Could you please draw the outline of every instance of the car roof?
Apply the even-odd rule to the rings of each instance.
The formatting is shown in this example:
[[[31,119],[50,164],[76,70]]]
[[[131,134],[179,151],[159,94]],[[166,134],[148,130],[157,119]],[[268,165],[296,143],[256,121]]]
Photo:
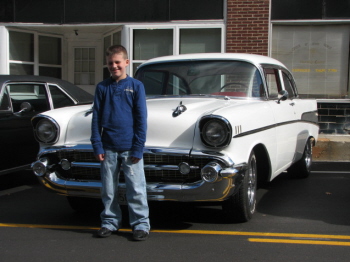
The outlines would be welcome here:
[[[52,77],[43,76],[27,75],[0,75],[0,87],[9,82],[45,82],[58,85],[71,96],[80,103],[91,103],[93,100],[93,95],[89,93],[77,86],[67,81],[60,79]]]
[[[176,62],[180,61],[199,60],[236,60],[242,61],[249,62],[255,65],[266,64],[277,65],[286,69],[287,69],[285,65],[279,61],[273,58],[266,56],[258,55],[254,54],[238,53],[199,53],[195,54],[187,54],[167,56],[159,57],[151,59],[141,64],[139,67],[142,67],[146,65],[164,62]]]

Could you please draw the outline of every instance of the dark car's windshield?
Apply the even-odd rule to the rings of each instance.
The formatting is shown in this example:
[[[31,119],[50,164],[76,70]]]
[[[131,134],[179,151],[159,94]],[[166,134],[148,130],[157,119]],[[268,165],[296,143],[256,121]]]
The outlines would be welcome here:
[[[153,64],[142,67],[137,71],[135,77],[144,84],[147,96],[168,95],[215,95],[245,97],[261,97],[265,95],[260,74],[256,67],[250,63],[238,61],[187,61]]]

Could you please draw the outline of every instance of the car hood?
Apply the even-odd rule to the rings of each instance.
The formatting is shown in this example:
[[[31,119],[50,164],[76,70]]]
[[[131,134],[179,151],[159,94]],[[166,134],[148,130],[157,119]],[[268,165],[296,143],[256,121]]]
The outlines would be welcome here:
[[[148,117],[146,147],[167,147],[187,149],[191,149],[193,143],[195,132],[199,119],[205,115],[215,114],[227,107],[233,106],[240,102],[233,100],[225,100],[222,98],[185,98],[181,97],[171,98],[164,98],[147,99],[147,103]],[[86,106],[78,106],[82,109],[77,111],[77,107],[73,110],[72,108],[68,109],[56,110],[58,111],[64,111],[59,113],[61,120],[54,116],[54,110],[46,113],[57,120],[61,123],[65,123],[64,119],[67,119],[68,111],[71,116],[69,121],[67,127],[61,126],[62,136],[66,135],[64,142],[67,145],[82,144],[90,144],[91,126],[91,119],[92,115],[89,111],[90,107]],[[181,104],[185,109],[177,115],[173,113]]]
[[[190,149],[192,146],[196,127],[199,119],[204,115],[212,114],[217,110],[230,105],[225,100],[213,98],[189,98],[177,97],[175,98],[147,99],[148,119],[148,125],[146,146],[151,147],[166,147]]]

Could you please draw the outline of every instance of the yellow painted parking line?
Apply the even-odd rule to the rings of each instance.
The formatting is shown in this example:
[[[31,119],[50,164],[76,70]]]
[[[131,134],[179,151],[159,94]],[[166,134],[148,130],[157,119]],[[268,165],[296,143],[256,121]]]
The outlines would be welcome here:
[[[31,228],[37,228],[56,229],[62,229],[81,230],[97,230],[101,228],[97,227],[81,226],[57,225],[46,225],[28,224],[22,224],[4,223],[0,223],[0,227],[12,227]],[[126,232],[131,231],[131,229],[121,229],[118,231]]]
[[[196,230],[151,230],[152,232],[167,233],[172,233],[193,234],[203,234],[224,235],[246,236],[255,236],[276,237],[280,237],[299,238],[320,239],[339,239],[350,240],[350,236],[348,235],[331,235],[309,234],[304,234],[284,233],[280,233],[258,232],[250,232],[228,231],[216,231]]]
[[[99,229],[97,228],[90,227],[84,226],[78,226],[60,225],[45,225],[27,224],[20,224],[4,223],[0,223],[0,227],[15,227],[34,228],[39,228],[58,229],[75,229],[86,230],[90,230]]]
[[[305,240],[298,240],[278,239],[270,239],[252,238],[248,238],[248,241],[251,242],[269,243],[273,243],[292,244],[299,244],[318,245],[324,245],[343,246],[350,246],[350,242],[330,241],[325,241]]]
[[[252,242],[260,242],[283,243],[296,243],[299,241],[304,244],[311,243],[316,243],[324,244],[329,242],[332,243],[346,243],[346,245],[350,245],[350,241],[346,242],[326,241],[330,239],[346,240],[350,240],[350,235],[335,235],[313,234],[306,234],[284,233],[257,232],[224,231],[198,230],[168,230],[152,229],[151,232],[155,233],[190,234],[215,235],[238,236],[261,237],[269,237],[300,238],[298,239],[278,239],[256,238],[249,238],[248,240]],[[60,225],[48,225],[26,224],[0,223],[0,227],[15,227],[38,228],[56,229],[89,230],[98,230],[99,227],[80,226]],[[130,232],[132,229],[123,229],[123,228],[118,231],[125,232]]]

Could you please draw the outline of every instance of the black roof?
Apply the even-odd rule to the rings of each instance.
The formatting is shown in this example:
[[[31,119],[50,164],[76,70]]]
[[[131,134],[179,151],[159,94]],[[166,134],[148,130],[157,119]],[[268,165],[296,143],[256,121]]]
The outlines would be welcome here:
[[[0,88],[5,84],[11,82],[15,82],[19,81],[24,82],[40,82],[47,83],[56,84],[59,86],[71,96],[80,104],[91,103],[93,102],[93,95],[89,93],[77,86],[67,81],[56,78],[43,76],[25,75],[0,75]]]

